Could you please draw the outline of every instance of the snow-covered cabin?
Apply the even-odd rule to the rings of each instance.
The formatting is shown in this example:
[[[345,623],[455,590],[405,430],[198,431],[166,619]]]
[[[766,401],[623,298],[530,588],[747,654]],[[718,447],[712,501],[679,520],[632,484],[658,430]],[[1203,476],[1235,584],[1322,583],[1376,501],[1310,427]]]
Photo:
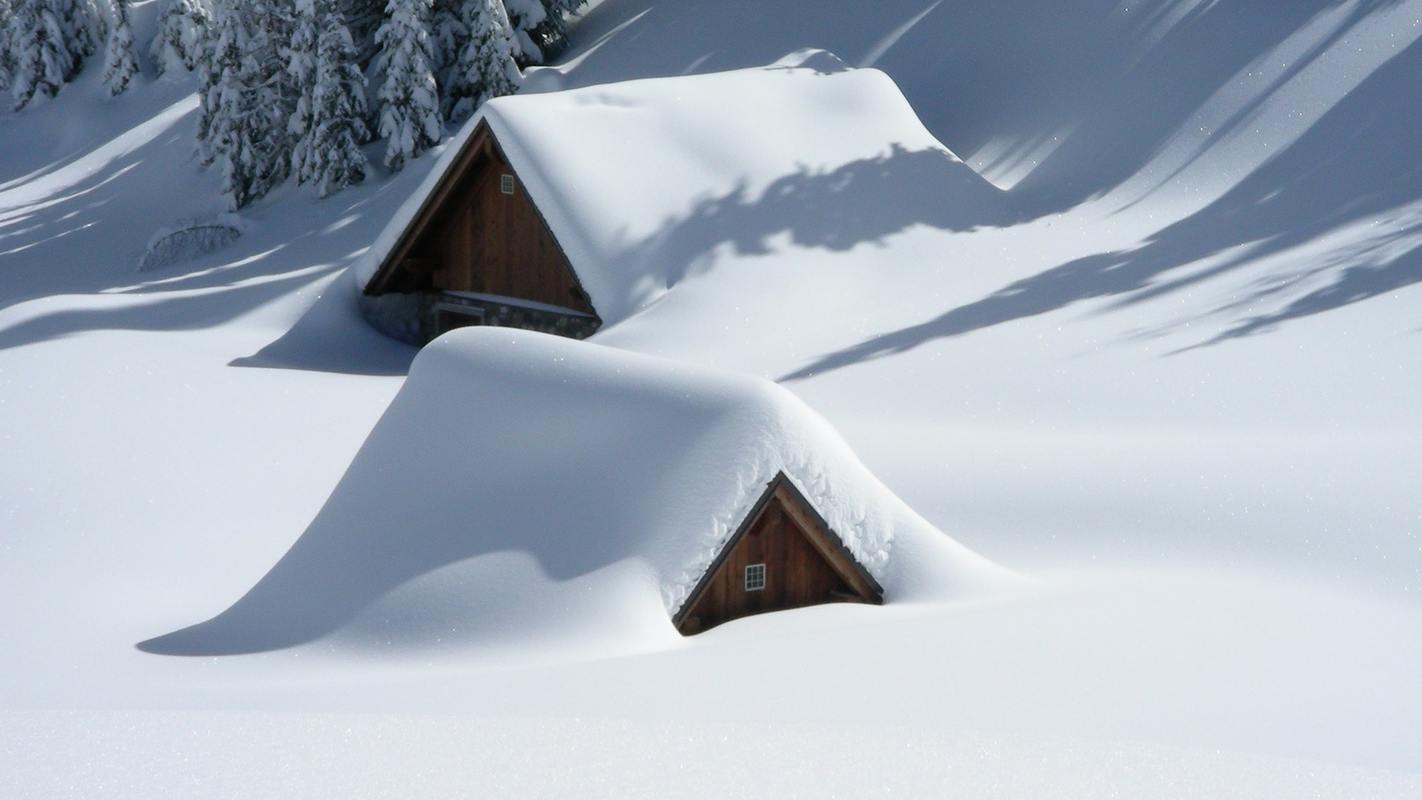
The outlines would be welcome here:
[[[584,339],[602,324],[558,239],[533,200],[491,126],[488,112],[472,123],[472,132],[454,152],[456,157],[437,166],[438,181],[418,196],[419,206],[396,217],[400,234],[364,287],[365,303],[368,315],[381,329],[419,345],[449,330],[470,325],[491,325],[525,328]]]
[[[970,226],[990,219],[1002,203],[1001,195],[927,132],[892,79],[875,69],[849,69],[825,52],[805,52],[770,67],[633,81],[562,91],[524,93],[487,102],[452,141],[356,268],[364,313],[380,330],[420,344],[452,328],[475,324],[522,327],[582,338],[629,315],[695,272],[698,261],[724,244],[747,255],[765,254],[759,231],[796,231],[786,250],[841,249],[860,236],[873,238],[905,223],[905,216],[944,226]]]
[[[480,327],[452,331],[421,350],[402,388],[311,525],[278,564],[233,607],[206,623],[145,644],[147,650],[196,654],[274,649],[332,636],[380,642],[420,640],[484,645],[535,639],[622,649],[675,639],[748,614],[826,602],[886,603],[967,594],[995,580],[1000,571],[920,518],[871,474],[828,423],[787,390],[770,381],[528,331]]]
[[[883,603],[883,590],[868,570],[864,567],[784,471],[778,472],[737,527],[736,532],[721,545],[718,553],[672,618],[682,634],[695,634],[730,620],[754,614],[834,602]]]

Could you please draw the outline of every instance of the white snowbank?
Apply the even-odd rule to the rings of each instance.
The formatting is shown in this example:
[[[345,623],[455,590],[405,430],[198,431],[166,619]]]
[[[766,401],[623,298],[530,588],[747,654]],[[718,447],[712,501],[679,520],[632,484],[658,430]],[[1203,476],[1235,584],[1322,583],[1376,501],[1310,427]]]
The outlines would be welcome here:
[[[650,302],[682,279],[710,244],[727,239],[748,256],[766,252],[755,232],[765,229],[798,231],[786,250],[840,248],[899,230],[902,209],[909,208],[937,227],[968,229],[1004,221],[1004,197],[927,131],[891,79],[876,69],[848,69],[830,53],[807,49],[766,67],[711,74],[637,80],[566,91],[515,95],[492,100],[455,136],[421,186],[394,216],[353,272],[363,288],[480,123],[486,119],[573,265],[605,323],[611,324]],[[757,218],[754,226],[743,225],[747,212]]]
[[[316,519],[284,559],[244,599],[212,621],[147,645],[163,652],[224,652],[261,650],[308,641],[355,621],[361,637],[411,637],[407,624],[450,623],[440,639],[566,635],[675,636],[669,619],[770,480],[784,469],[854,554],[884,586],[887,600],[963,595],[1002,573],[925,522],[874,478],[823,419],[773,382],[523,331],[481,327],[450,333],[424,348],[401,391]],[[380,620],[364,610],[372,603],[381,604]]]

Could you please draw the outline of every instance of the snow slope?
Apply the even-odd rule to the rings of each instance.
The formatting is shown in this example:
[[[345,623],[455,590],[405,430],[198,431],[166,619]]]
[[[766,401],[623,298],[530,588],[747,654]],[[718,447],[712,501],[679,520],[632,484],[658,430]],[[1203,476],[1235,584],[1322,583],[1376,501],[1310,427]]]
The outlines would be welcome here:
[[[453,332],[424,348],[410,376],[316,519],[280,563],[234,606],[211,621],[142,645],[148,651],[192,655],[270,650],[319,639],[364,614],[363,636],[419,640],[421,631],[440,630],[440,642],[468,647],[526,638],[587,641],[606,653],[679,639],[669,621],[769,483],[784,470],[854,556],[883,586],[889,603],[961,598],[992,584],[998,572],[916,516],[868,473],[829,426],[789,393],[765,380],[705,370],[541,334],[489,328]],[[501,580],[499,564],[514,555],[532,560],[544,578],[531,578],[520,569]],[[446,590],[425,594],[418,581],[437,571]]]
[[[1004,187],[1022,224],[968,232],[937,228],[910,205],[885,207],[905,224],[891,235],[841,225],[834,246],[806,242],[795,225],[705,236],[694,275],[653,307],[598,336],[602,342],[781,378],[844,432],[866,461],[910,503],[969,545],[1000,561],[1050,561],[1080,544],[1099,557],[1131,560],[1173,557],[1299,567],[1411,598],[1422,584],[1418,506],[1409,487],[1422,472],[1413,386],[1422,366],[1415,309],[1422,273],[1421,167],[1413,155],[1422,131],[1422,110],[1409,101],[1422,60],[1422,6],[1414,2],[1304,2],[1283,10],[1247,3],[952,4],[904,0],[879,3],[871,21],[852,3],[819,4],[815,14],[735,0],[729,4],[606,3],[588,16],[583,49],[541,81],[561,85],[749,66],[811,44],[888,73],[938,140]],[[709,205],[748,221],[774,215],[775,198],[752,193]],[[825,203],[840,187],[826,179],[802,193]],[[944,522],[973,519],[968,531]]]
[[[1412,100],[1422,59],[1422,5],[1412,0],[1307,0],[1286,4],[1192,2],[944,3],[927,0],[797,3],[607,0],[591,10],[565,63],[529,79],[539,90],[770,65],[809,46],[888,74],[932,136],[1004,189],[1019,224],[970,231],[937,228],[912,206],[886,203],[875,226],[838,225],[831,241],[809,213],[784,221],[763,191],[707,199],[750,228],[701,225],[682,280],[598,335],[595,344],[775,379],[831,423],[875,475],[937,530],[1034,581],[998,596],[766,615],[637,654],[564,638],[464,636],[436,642],[468,574],[438,569],[397,587],[338,636],[235,658],[181,658],[144,653],[133,645],[220,613],[267,574],[309,527],[399,388],[414,351],[376,335],[355,314],[345,274],[433,167],[437,157],[324,202],[287,190],[243,214],[248,231],[227,249],[146,274],[134,266],[155,230],[215,210],[215,178],[187,160],[194,116],[186,85],[146,83],[111,101],[91,73],[20,115],[0,110],[0,623],[7,635],[0,671],[0,795],[250,796],[271,786],[252,774],[269,764],[310,797],[473,792],[555,794],[582,778],[586,793],[941,794],[946,784],[989,795],[1415,797],[1419,791],[1422,544],[1422,423],[1417,416],[1422,109]],[[483,558],[489,580],[549,580],[536,561],[513,552]],[[789,171],[799,197],[836,208],[838,183]],[[912,164],[889,158],[880,170],[911,183]],[[412,616],[431,627],[393,637]],[[686,766],[746,764],[744,773]]]

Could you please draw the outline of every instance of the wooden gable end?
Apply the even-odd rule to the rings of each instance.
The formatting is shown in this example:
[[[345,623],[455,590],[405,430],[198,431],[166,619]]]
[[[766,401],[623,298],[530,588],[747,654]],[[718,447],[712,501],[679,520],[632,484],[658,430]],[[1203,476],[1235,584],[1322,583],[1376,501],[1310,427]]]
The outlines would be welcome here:
[[[771,483],[672,620],[682,634],[692,635],[733,619],[766,612],[834,602],[883,603],[882,588],[857,561],[789,479],[781,472]]]
[[[486,122],[482,122],[426,200],[364,291],[376,295],[391,292],[470,292],[532,301],[597,316],[564,252]]]

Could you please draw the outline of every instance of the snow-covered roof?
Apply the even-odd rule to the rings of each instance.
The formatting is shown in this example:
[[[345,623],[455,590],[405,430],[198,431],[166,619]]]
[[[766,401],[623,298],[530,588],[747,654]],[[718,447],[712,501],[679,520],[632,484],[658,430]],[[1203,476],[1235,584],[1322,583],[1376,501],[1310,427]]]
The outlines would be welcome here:
[[[996,569],[921,519],[872,475],[828,423],[788,391],[766,380],[526,331],[479,326],[451,332],[423,348],[405,384],[301,539],[250,593],[217,619],[167,638],[160,648],[188,652],[246,651],[295,644],[344,628],[407,637],[436,625],[439,639],[487,638],[492,630],[525,639],[556,630],[559,637],[587,635],[609,640],[676,638],[669,620],[773,478],[783,471],[885,591],[886,601],[963,594],[993,579]]]
[[[773,227],[777,215],[782,229],[803,228],[803,216],[819,214],[831,240],[843,202],[821,203],[817,193],[854,192],[853,213],[871,222],[884,206],[969,207],[974,218],[987,218],[982,208],[1001,203],[1001,195],[927,132],[891,78],[876,69],[849,69],[828,53],[806,50],[767,67],[710,74],[647,79],[570,90],[514,95],[487,102],[450,143],[417,192],[401,208],[354,270],[361,287],[368,284],[483,121],[487,122],[607,324],[620,320],[685,277],[689,261],[721,240],[760,254],[765,247],[737,229],[733,205],[786,198],[795,202],[760,202],[754,212],[758,229]],[[881,169],[885,159],[906,153],[937,159],[931,198],[921,197],[925,187],[862,179],[862,171]],[[792,244],[807,247],[828,243],[809,240]]]

